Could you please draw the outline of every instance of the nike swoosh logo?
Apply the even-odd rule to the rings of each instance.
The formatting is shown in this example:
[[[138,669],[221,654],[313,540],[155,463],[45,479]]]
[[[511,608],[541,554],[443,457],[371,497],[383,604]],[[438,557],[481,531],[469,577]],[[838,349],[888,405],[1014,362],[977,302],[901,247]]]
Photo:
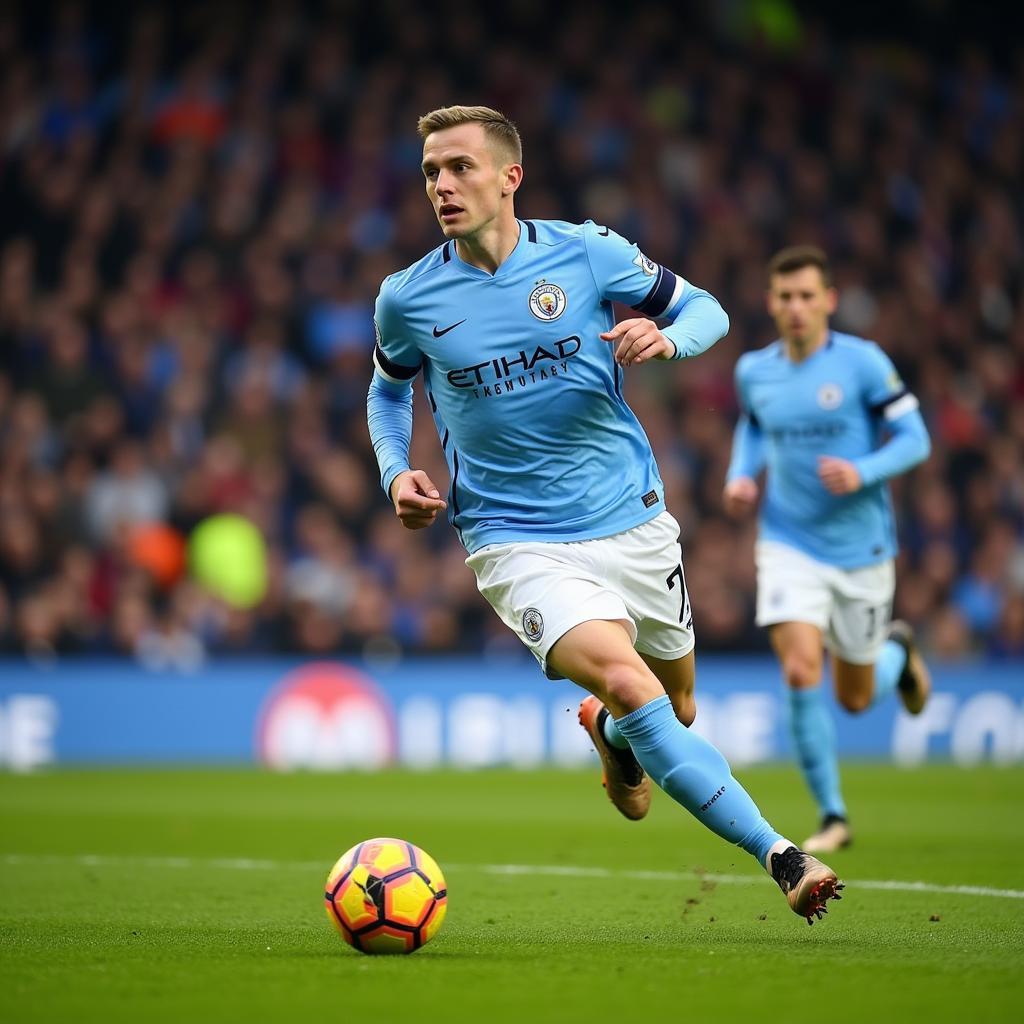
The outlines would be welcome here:
[[[441,330],[435,325],[432,332],[434,338],[439,338],[446,334],[457,327],[466,322],[466,320],[464,319]]]
[[[604,229],[597,232],[600,236],[607,237],[609,234],[609,228],[605,227]]]

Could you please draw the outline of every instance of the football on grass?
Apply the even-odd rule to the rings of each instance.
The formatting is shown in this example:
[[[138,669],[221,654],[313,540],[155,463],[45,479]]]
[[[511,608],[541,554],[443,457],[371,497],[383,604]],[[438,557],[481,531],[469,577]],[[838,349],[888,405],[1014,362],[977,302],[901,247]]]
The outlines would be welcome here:
[[[431,856],[408,841],[391,838],[374,838],[357,844],[341,856],[328,875],[325,896],[327,914],[345,941],[361,952],[371,954],[412,953],[436,935],[444,919],[447,905],[447,888],[442,872]]]

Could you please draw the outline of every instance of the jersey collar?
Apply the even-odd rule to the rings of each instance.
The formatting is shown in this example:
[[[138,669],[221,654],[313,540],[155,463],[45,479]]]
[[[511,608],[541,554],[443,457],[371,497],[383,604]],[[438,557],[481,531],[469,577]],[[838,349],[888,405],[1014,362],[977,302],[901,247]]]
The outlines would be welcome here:
[[[460,257],[454,240],[450,242],[451,265],[467,276],[481,280],[496,280],[508,275],[525,257],[524,253],[530,243],[528,236],[527,226],[517,218],[517,223],[519,227],[519,237],[514,248],[493,274],[467,263]]]
[[[813,360],[821,353],[834,347],[834,337],[833,332],[830,328],[827,333],[825,342],[809,356],[798,364],[789,359],[785,341],[781,338],[777,339],[779,357],[791,365],[805,365]]]

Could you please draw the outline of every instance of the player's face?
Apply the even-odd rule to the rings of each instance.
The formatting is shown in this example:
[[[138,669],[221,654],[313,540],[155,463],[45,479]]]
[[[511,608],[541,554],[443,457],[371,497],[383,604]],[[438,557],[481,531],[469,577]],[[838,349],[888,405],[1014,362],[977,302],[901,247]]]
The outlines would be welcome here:
[[[432,132],[424,142],[422,169],[425,177],[426,192],[446,238],[459,238],[476,234],[497,219],[503,199],[515,191],[516,171],[508,172],[519,165],[502,162],[501,148],[487,139],[483,126],[476,122]]]
[[[835,311],[837,298],[836,290],[827,286],[819,269],[812,265],[790,273],[774,275],[771,279],[768,294],[768,309],[775,321],[778,332],[783,339],[799,344],[811,344],[822,341],[827,331],[828,318]]]

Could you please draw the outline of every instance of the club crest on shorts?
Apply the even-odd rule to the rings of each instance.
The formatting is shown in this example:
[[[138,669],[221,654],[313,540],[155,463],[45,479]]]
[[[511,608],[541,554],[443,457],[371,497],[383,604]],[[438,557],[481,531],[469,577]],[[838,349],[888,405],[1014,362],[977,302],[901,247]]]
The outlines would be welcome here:
[[[529,295],[529,307],[532,314],[542,321],[552,321],[558,319],[567,308],[567,296],[560,286],[541,280]]]
[[[524,611],[522,619],[523,629],[525,634],[530,641],[535,643],[539,641],[543,635],[544,629],[544,622],[541,613],[535,608],[530,607]]]
[[[839,407],[843,398],[843,392],[839,385],[834,383],[825,383],[820,386],[816,395],[817,402],[820,407],[826,410],[833,410]]]

